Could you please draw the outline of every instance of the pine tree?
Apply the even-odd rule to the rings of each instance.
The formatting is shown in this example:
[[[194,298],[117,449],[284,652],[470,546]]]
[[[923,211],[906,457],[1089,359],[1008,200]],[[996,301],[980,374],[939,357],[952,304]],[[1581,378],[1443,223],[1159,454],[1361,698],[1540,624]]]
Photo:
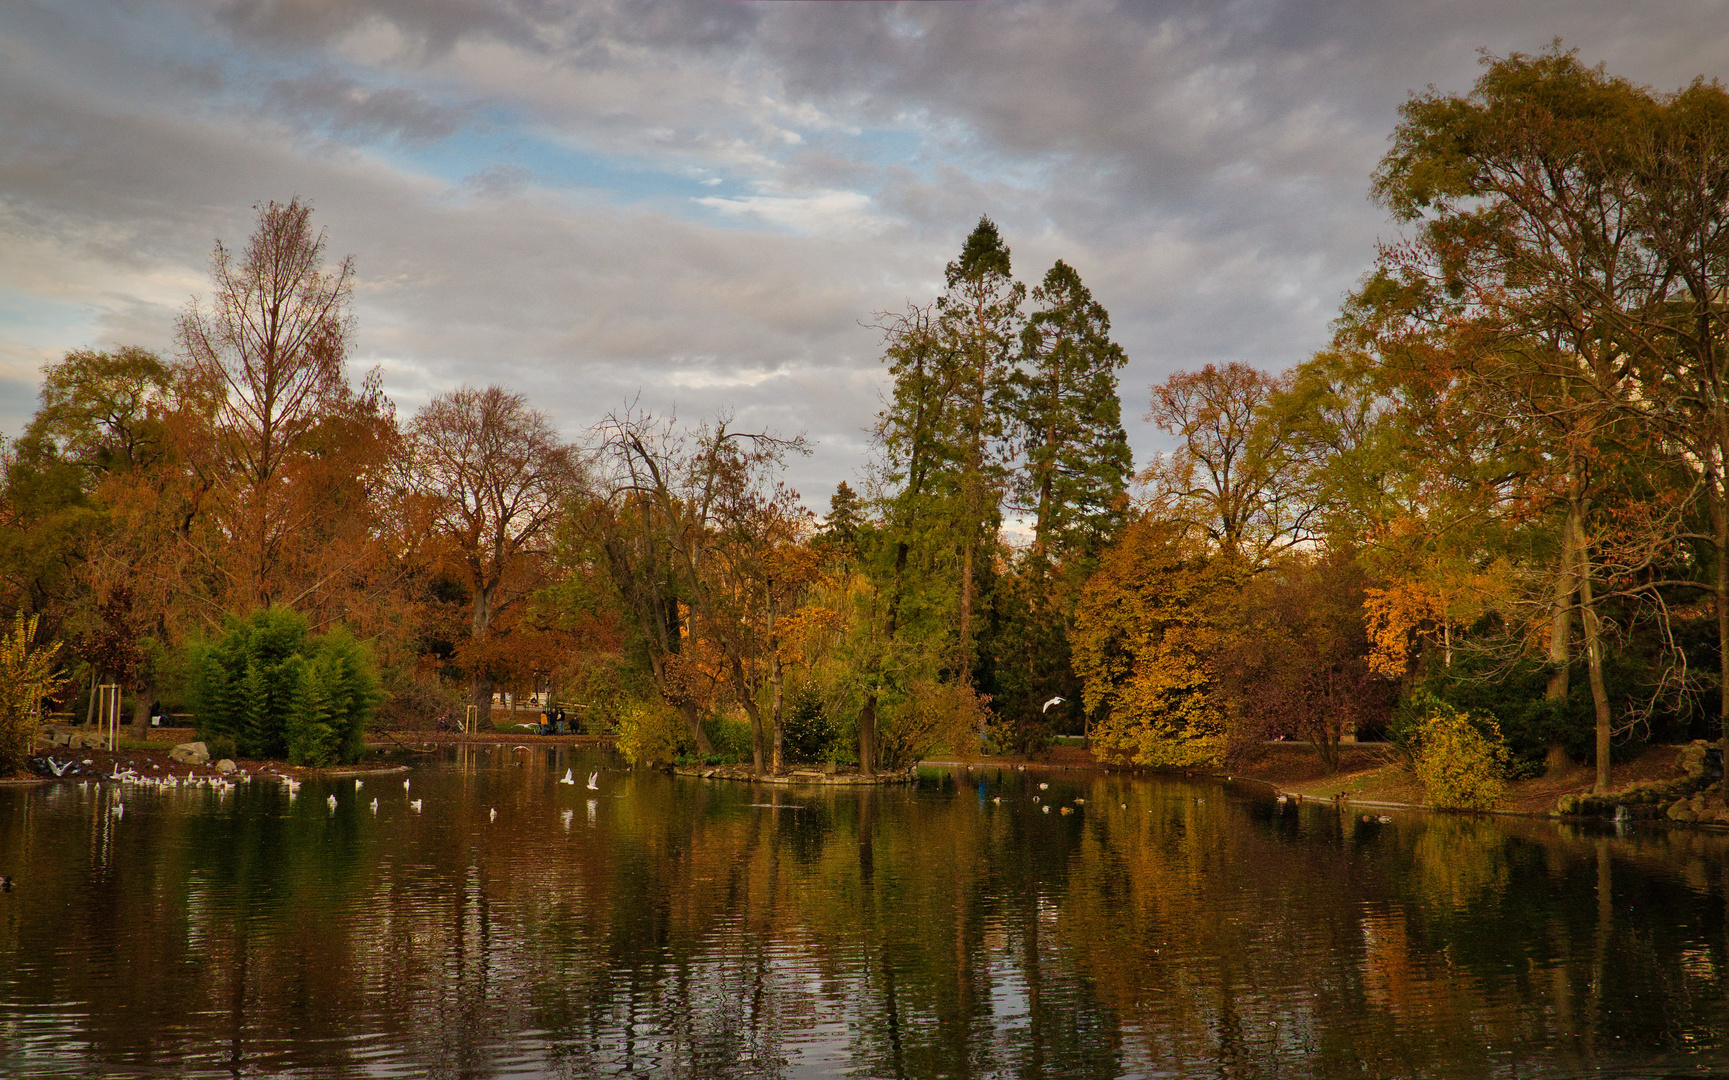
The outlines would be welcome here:
[[[938,301],[939,357],[953,397],[949,435],[955,500],[954,529],[960,557],[957,624],[958,640],[957,668],[963,681],[970,683],[975,655],[975,596],[981,552],[995,540],[1000,525],[1008,455],[1006,419],[1025,286],[1013,280],[1009,250],[990,218],[983,216],[965,243],[960,258],[946,266],[947,291]]]
[[[1012,421],[1026,462],[1015,478],[1014,507],[1034,516],[1034,540],[1031,556],[1038,569],[1077,556],[1094,558],[1113,537],[1121,524],[1132,460],[1122,422],[1116,372],[1127,362],[1122,348],[1111,340],[1109,317],[1073,268],[1058,260],[1031,295],[1038,308],[1021,334],[1021,368],[1013,379]]]

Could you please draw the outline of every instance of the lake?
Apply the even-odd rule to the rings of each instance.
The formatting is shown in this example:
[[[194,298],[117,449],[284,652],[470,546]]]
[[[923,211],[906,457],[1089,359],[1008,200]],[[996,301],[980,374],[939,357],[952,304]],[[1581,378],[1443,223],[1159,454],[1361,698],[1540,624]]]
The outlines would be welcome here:
[[[306,783],[296,798],[269,782],[225,792],[70,783],[0,790],[0,871],[19,880],[0,900],[0,1075],[576,1077],[1488,1077],[1729,1075],[1729,866],[1724,835],[1651,826],[1598,829],[1534,819],[1462,817],[1277,803],[1258,787],[1215,780],[1073,772],[928,770],[917,785],[881,789],[754,787],[630,770],[610,755],[565,747],[497,747],[416,757],[406,792],[400,776]]]

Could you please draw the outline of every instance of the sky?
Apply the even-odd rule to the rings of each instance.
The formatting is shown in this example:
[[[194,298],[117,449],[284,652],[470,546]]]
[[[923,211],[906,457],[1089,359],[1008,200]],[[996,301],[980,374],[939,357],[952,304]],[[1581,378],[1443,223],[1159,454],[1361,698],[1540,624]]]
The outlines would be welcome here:
[[[1399,229],[1368,197],[1369,178],[1412,93],[1468,91],[1484,57],[1539,51],[1558,38],[1586,62],[1662,91],[1729,76],[1729,3],[1724,0],[1444,0],[1191,0],[1187,2],[786,0],[9,0],[0,7],[0,434],[17,435],[36,407],[42,367],[73,349],[135,344],[172,354],[176,316],[207,291],[213,243],[243,244],[262,201],[309,200],[332,255],[355,259],[356,377],[375,366],[404,418],[441,390],[495,383],[525,395],[573,441],[609,413],[634,408],[693,422],[727,414],[742,428],[808,436],[813,453],[792,463],[788,478],[819,511],[837,482],[859,477],[887,384],[875,314],[929,301],[981,213],[998,222],[1020,279],[1034,284],[1057,258],[1072,264],[1109,313],[1129,360],[1120,378],[1125,423],[1139,463],[1165,444],[1144,415],[1150,386],[1174,372],[1237,359],[1276,372],[1324,347],[1341,301]]]

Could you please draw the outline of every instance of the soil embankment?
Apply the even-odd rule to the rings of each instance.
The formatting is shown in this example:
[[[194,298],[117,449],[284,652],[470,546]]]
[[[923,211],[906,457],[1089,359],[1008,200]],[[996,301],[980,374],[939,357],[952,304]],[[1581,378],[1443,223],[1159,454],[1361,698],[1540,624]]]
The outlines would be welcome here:
[[[1424,807],[1429,803],[1423,789],[1392,746],[1384,743],[1342,744],[1338,770],[1330,773],[1312,746],[1303,742],[1267,743],[1260,751],[1217,771],[1221,775],[1264,782],[1277,791],[1305,798],[1331,800],[1342,796],[1346,801],[1387,806]],[[1592,767],[1570,762],[1535,778],[1511,782],[1498,808],[1499,812],[1545,816],[1555,812],[1562,796],[1588,794],[1594,784]],[[1650,746],[1630,760],[1616,763],[1612,769],[1612,790],[1685,778],[1680,746]],[[1108,768],[1119,767],[1099,762],[1088,748],[1060,745],[1038,755],[979,758],[970,763],[973,767]],[[925,764],[958,765],[962,762],[932,761]]]

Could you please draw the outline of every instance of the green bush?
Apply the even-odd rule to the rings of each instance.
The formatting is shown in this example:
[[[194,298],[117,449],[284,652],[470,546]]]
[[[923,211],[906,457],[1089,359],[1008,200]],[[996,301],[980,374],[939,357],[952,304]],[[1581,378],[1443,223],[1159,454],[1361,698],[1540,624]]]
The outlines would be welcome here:
[[[210,735],[204,739],[208,753],[213,761],[219,761],[223,759],[235,759],[241,756],[237,743],[230,735]]]
[[[1492,719],[1471,717],[1436,699],[1428,696],[1421,704],[1426,714],[1410,740],[1414,770],[1434,806],[1449,809],[1489,810],[1497,803],[1504,791],[1508,754],[1497,724]]]
[[[661,703],[635,701],[621,706],[617,712],[617,748],[631,764],[658,764],[672,762],[682,753],[685,736],[683,721],[673,709]]]
[[[27,759],[39,725],[42,699],[58,689],[62,681],[56,672],[54,660],[59,648],[57,643],[44,648],[31,649],[38,623],[38,616],[25,617],[21,612],[15,616],[9,629],[0,635],[0,776],[6,776],[22,768]]]
[[[753,754],[749,721],[741,715],[728,715],[716,714],[707,719],[704,724],[705,733],[709,735],[714,752],[709,757],[708,764],[731,764],[752,762]]]
[[[783,755],[788,764],[817,764],[831,759],[831,753],[837,732],[818,695],[807,688],[796,694],[783,719],[782,743]]]
[[[359,760],[363,752],[365,730],[380,697],[371,656],[343,629],[309,639],[305,618],[289,609],[276,607],[254,613],[245,619],[230,617],[220,638],[194,646],[191,668],[191,696],[200,734],[207,740],[228,736],[247,757],[259,759],[284,758],[297,765],[322,766]]]

